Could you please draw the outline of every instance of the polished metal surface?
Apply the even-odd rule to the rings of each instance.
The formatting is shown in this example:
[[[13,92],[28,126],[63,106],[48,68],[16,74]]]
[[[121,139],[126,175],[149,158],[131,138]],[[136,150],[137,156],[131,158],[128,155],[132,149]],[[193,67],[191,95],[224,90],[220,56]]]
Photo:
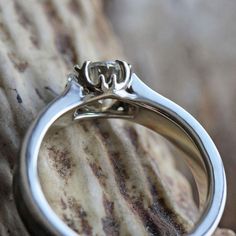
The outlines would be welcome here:
[[[19,212],[29,232],[35,235],[78,235],[74,231],[67,226],[54,212],[49,205],[44,195],[40,184],[37,165],[39,152],[42,141],[49,128],[55,128],[67,125],[73,122],[78,122],[82,119],[113,118],[127,119],[149,128],[162,135],[187,154],[185,160],[192,172],[198,188],[199,196],[199,208],[201,212],[201,216],[195,227],[188,235],[195,236],[208,235],[212,235],[220,220],[224,209],[226,197],[226,183],[224,169],[220,156],[213,142],[207,133],[199,123],[187,112],[182,108],[176,104],[152,90],[146,85],[132,72],[131,67],[126,62],[118,61],[113,62],[106,62],[94,64],[90,62],[85,62],[82,68],[75,66],[76,73],[69,76],[67,85],[64,93],[48,105],[38,116],[31,126],[26,136],[22,147],[19,164],[14,177],[14,192],[16,204]]]

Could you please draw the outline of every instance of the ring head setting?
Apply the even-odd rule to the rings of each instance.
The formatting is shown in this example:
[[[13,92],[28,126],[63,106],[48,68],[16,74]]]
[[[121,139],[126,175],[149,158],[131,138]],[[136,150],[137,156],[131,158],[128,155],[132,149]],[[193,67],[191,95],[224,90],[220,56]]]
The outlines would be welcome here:
[[[108,61],[94,62],[86,61],[81,68],[77,65],[74,67],[76,72],[77,72],[76,77],[79,84],[89,93],[93,92],[101,94],[102,93],[106,93],[113,92],[117,90],[125,89],[127,86],[130,79],[131,71],[131,67],[128,63],[121,61],[115,60],[117,61]]]

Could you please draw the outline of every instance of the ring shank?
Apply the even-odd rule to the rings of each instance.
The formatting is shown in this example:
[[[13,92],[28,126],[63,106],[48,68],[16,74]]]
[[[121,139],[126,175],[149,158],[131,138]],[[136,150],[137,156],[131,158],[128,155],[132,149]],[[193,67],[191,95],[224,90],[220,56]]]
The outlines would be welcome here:
[[[133,92],[136,96],[133,100],[142,107],[135,118],[135,122],[143,125],[153,130],[162,135],[187,154],[185,160],[191,170],[196,182],[198,188],[200,204],[199,208],[201,211],[202,215],[196,226],[189,235],[193,236],[206,235],[212,235],[218,224],[221,218],[225,204],[226,198],[226,183],[225,174],[222,161],[217,149],[210,137],[201,125],[187,112],[182,108],[168,99],[155,92],[146,85],[134,74],[132,76],[132,88]]]
[[[226,191],[225,175],[221,159],[215,146],[209,136],[199,123],[188,113],[183,109],[174,103],[155,92],[147,86],[134,74],[131,75],[130,91],[118,90],[111,96],[128,104],[132,104],[138,107],[138,111],[131,121],[135,122],[149,128],[162,135],[173,143],[188,155],[187,162],[195,178],[198,187],[200,203],[200,209],[202,209],[202,216],[196,226],[189,235],[193,236],[206,235],[211,235],[214,231],[221,217],[225,205]],[[19,167],[14,179],[15,195],[17,206],[22,217],[29,231],[38,236],[37,232],[48,232],[47,235],[77,235],[68,226],[63,223],[50,207],[45,197],[41,188],[38,173],[37,165],[39,149],[44,137],[48,130],[57,120],[56,124],[62,123],[67,126],[69,122],[73,122],[73,113],[76,108],[85,103],[79,84],[72,80],[68,85],[66,91],[58,98],[49,105],[38,117],[32,125],[25,139],[21,152]],[[27,216],[24,210],[27,209]],[[31,224],[33,220],[36,224]]]

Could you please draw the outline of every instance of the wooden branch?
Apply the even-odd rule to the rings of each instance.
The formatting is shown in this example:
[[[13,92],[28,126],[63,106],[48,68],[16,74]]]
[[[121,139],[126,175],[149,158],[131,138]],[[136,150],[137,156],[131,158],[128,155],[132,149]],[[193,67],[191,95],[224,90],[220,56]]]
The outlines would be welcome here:
[[[76,123],[72,126],[48,135],[43,143],[39,160],[39,172],[42,185],[46,196],[52,207],[65,223],[82,235],[178,235],[190,229],[198,214],[192,198],[191,188],[186,180],[176,168],[169,149],[160,137],[143,128],[120,121],[96,121],[90,122]],[[44,106],[63,90],[66,82],[65,76],[72,68],[73,64],[82,62],[87,59],[94,60],[117,58],[122,58],[122,51],[102,10],[102,2],[98,0],[89,1],[81,0],[44,0],[38,1],[0,0],[0,9],[0,137],[0,235],[28,235],[17,213],[12,196],[12,175],[18,155],[22,138],[33,119]],[[234,235],[229,231],[218,231],[215,235]]]

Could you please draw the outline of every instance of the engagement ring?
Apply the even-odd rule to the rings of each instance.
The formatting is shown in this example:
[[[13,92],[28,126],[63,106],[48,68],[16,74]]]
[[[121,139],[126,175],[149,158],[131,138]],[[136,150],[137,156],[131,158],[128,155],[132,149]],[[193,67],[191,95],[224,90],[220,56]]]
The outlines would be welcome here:
[[[160,134],[184,152],[183,158],[186,162],[194,177],[198,191],[198,207],[201,215],[198,221],[192,230],[188,235],[195,236],[209,236],[213,234],[221,218],[224,209],[226,197],[226,182],[224,169],[221,158],[212,140],[202,126],[187,112],[182,108],[166,98],[154,91],[141,81],[133,71],[127,62],[115,60],[117,61],[93,62],[86,61],[81,68],[76,65],[74,73],[68,76],[68,82],[64,92],[47,106],[38,116],[31,126],[25,138],[21,151],[19,164],[14,177],[14,192],[17,208],[29,232],[33,235],[78,235],[57,216],[50,206],[43,193],[38,174],[38,157],[41,144],[48,130],[51,128],[66,126],[84,119],[113,118],[126,119],[144,126]]]

